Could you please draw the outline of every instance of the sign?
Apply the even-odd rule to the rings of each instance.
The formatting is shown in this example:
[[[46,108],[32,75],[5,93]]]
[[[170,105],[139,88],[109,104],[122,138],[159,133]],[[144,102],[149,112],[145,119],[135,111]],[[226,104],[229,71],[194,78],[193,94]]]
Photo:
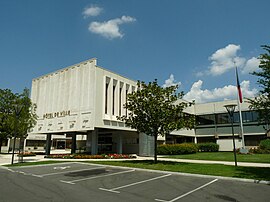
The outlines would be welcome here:
[[[59,166],[61,167],[55,167],[52,169],[57,170],[64,170],[70,168],[70,166],[64,166],[66,167],[62,166],[64,167]]]
[[[57,118],[61,117],[70,116],[70,110],[66,110],[68,111],[54,112],[50,113],[46,113],[43,115],[43,119],[49,119],[56,118],[57,116]]]

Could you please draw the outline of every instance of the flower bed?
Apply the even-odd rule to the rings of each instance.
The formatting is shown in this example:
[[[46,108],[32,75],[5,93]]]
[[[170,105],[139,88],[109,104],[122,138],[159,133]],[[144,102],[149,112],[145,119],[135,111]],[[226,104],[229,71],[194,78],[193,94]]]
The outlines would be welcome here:
[[[36,156],[36,154],[32,152],[22,152],[24,153],[20,153],[16,156],[21,157],[25,157],[32,156]]]
[[[136,157],[132,155],[122,154],[105,154],[97,155],[79,154],[51,154],[53,155],[48,155],[44,158],[66,159],[127,159],[136,158]]]

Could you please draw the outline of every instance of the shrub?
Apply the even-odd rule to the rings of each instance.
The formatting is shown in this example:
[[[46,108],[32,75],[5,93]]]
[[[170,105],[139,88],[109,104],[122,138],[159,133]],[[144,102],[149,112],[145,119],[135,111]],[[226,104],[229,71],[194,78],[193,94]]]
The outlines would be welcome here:
[[[198,148],[200,152],[218,152],[219,150],[219,145],[215,143],[210,142],[208,143],[200,143],[198,144]]]
[[[260,140],[259,149],[264,150],[269,150],[270,152],[270,139],[266,139],[261,141]]]
[[[160,155],[174,155],[185,154],[189,154],[196,153],[198,150],[197,145],[193,143],[183,143],[181,144],[171,144],[159,145],[157,149],[157,154]]]
[[[31,152],[22,152],[24,153],[20,153],[16,156],[21,157],[25,157],[32,156],[36,156],[36,154]]]
[[[261,141],[260,142],[259,147],[251,148],[249,150],[250,153],[259,154],[270,154],[270,139],[266,139]]]

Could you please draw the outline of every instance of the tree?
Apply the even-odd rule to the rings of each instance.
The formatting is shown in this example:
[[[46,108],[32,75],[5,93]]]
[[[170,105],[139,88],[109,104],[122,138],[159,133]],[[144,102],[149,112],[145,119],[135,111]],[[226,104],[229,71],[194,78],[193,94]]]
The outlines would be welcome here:
[[[22,93],[18,95],[17,99],[17,103],[21,105],[22,107],[22,109],[19,118],[19,122],[18,133],[19,137],[24,138],[28,137],[27,136],[27,134],[31,128],[33,128],[36,123],[37,116],[36,113],[36,105],[32,103],[30,97],[30,93],[29,89],[25,88]]]
[[[30,93],[29,89],[25,88],[22,93],[17,96],[17,104],[21,105],[22,106],[18,119],[17,137],[20,138],[20,151],[23,150],[23,145],[24,141],[28,134],[27,133],[31,130],[29,129],[33,128],[36,123],[37,116],[36,113],[36,105],[32,103],[30,97]],[[13,130],[15,131],[15,127]]]
[[[178,130],[182,128],[193,128],[194,124],[194,116],[185,114],[183,111],[190,103],[184,102],[180,102],[177,104],[176,102],[184,96],[183,92],[177,93],[178,86],[172,86],[163,88],[158,85],[157,80],[152,81],[147,84],[145,82],[139,81],[137,83],[137,90],[128,95],[127,101],[123,106],[129,111],[128,116],[125,115],[121,117],[118,117],[118,119],[124,121],[127,125],[136,130],[140,133],[144,133],[147,135],[154,136],[154,162],[157,163],[157,139],[158,135],[164,136],[164,135],[168,134],[174,130]]]
[[[266,125],[265,129],[268,133],[269,129],[270,119],[270,46],[266,45],[261,46],[267,52],[259,56],[260,62],[259,69],[261,70],[251,73],[251,74],[259,77],[257,81],[257,82],[261,88],[258,95],[253,99],[249,99],[250,107],[250,109],[254,109],[254,110],[258,111],[259,119],[259,123],[262,123]]]
[[[13,102],[14,101],[16,96],[8,89],[0,89],[0,154],[3,141],[7,140],[10,136],[11,137],[12,130],[10,124],[11,116],[13,112],[12,106]]]
[[[14,137],[14,142],[16,138],[20,138],[21,142],[27,137],[28,132],[36,123],[37,116],[35,112],[37,107],[31,101],[29,97],[30,93],[29,94],[29,89],[25,88],[21,94],[14,94],[11,90],[7,89],[4,90],[0,89],[0,145],[2,145],[2,141],[12,137]],[[19,112],[16,117],[15,109],[16,107],[20,108]],[[1,146],[0,149],[1,152]]]

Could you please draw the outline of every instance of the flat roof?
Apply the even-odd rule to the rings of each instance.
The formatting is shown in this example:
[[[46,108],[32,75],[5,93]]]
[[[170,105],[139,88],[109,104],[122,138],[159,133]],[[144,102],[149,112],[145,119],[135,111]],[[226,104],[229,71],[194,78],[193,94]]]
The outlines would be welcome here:
[[[57,74],[56,73],[64,71],[70,68],[72,68],[76,66],[81,66],[79,65],[85,64],[89,62],[92,63],[90,62],[95,62],[97,63],[97,58],[93,58],[86,60],[79,63],[74,64],[64,68],[62,68],[58,70],[48,73],[32,79],[32,81],[34,81],[48,76],[53,74]],[[125,76],[123,76],[119,74],[107,69],[97,65],[98,64],[95,65],[96,67],[109,72],[117,75],[132,81],[134,82],[138,82],[137,81],[129,78]]]

